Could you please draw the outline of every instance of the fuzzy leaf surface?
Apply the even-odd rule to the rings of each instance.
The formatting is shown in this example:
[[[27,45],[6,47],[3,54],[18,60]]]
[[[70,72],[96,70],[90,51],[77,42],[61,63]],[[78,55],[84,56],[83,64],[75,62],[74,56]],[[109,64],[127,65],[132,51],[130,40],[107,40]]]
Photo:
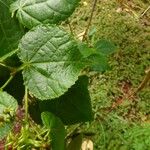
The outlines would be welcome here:
[[[46,128],[50,129],[50,135],[52,142],[51,140],[52,148],[54,150],[64,150],[65,144],[65,139],[66,133],[65,128],[61,120],[57,117],[51,113],[49,112],[43,112],[41,115],[42,120],[43,124],[47,127]]]
[[[40,25],[27,33],[22,39],[19,45],[19,57],[25,65],[23,72],[23,76],[25,84],[29,88],[30,92],[38,98],[42,100],[57,98],[63,94],[74,84],[78,77],[81,71],[85,66],[85,62],[82,62],[82,57],[77,47],[77,44],[75,40],[63,30],[57,27],[53,26],[46,26]]]
[[[13,14],[16,13],[16,15],[20,22],[21,23],[28,28],[31,28],[40,24],[46,23],[57,24],[66,19],[72,14],[80,0],[35,0],[19,0],[17,1],[11,5],[11,10]]]

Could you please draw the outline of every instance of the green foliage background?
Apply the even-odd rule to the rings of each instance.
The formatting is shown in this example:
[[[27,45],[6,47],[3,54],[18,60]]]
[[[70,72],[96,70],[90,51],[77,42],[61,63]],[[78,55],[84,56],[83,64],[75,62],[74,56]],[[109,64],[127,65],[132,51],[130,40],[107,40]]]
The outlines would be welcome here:
[[[150,66],[150,28],[149,24],[150,20],[150,9],[144,16],[140,17],[140,16],[147,8],[150,4],[150,1],[135,0],[131,2],[124,1],[125,6],[120,4],[115,0],[106,0],[104,1],[98,1],[96,12],[95,12],[92,26],[89,34],[91,45],[100,39],[105,39],[110,40],[115,43],[118,48],[118,52],[114,55],[110,57],[110,61],[111,69],[103,74],[98,74],[94,72],[88,73],[91,79],[89,88],[91,93],[93,108],[94,113],[95,111],[95,121],[86,125],[86,130],[95,132],[96,136],[93,137],[94,144],[96,150],[120,150],[118,149],[127,150],[148,150],[150,147],[150,108],[150,91],[149,93],[150,83],[141,91],[137,94],[133,102],[127,98],[117,107],[110,112],[110,108],[116,100],[122,97],[125,97],[122,87],[127,84],[129,88],[129,92],[132,90],[137,88],[143,79],[145,74],[145,70]],[[88,0],[84,0],[81,2],[81,6],[72,17],[74,19],[70,22],[73,26],[73,29],[78,35],[83,32],[87,23],[89,16],[92,3]],[[87,5],[84,3],[87,2]]]

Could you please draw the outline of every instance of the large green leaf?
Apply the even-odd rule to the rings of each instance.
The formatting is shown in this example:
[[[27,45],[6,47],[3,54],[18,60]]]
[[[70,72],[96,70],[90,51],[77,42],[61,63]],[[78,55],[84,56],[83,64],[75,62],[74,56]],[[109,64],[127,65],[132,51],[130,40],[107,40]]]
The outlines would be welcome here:
[[[29,28],[31,28],[38,25],[42,23],[47,23],[56,24],[64,20],[70,16],[73,12],[75,8],[80,0],[35,0],[19,0],[17,1],[11,5],[11,10],[13,14],[16,13],[16,15],[20,22],[21,23],[25,26]]]
[[[9,4],[10,4],[12,0],[0,0],[0,61],[4,60],[1,58],[5,56],[3,55],[9,55],[9,52],[11,56],[13,52],[13,50],[15,50],[17,48],[19,39],[21,38],[23,34],[23,30],[16,21],[17,20],[12,19],[11,16],[10,12],[9,11]]]
[[[60,96],[66,92],[75,82],[77,80],[81,70],[85,67],[85,64],[81,61],[82,57],[77,48],[77,45],[74,39],[71,38],[66,32],[59,28],[54,26],[38,26],[26,34],[21,41],[19,45],[19,56],[25,66],[23,71],[23,75],[25,84],[29,89],[32,94],[36,97],[43,100],[55,98]]]
[[[8,120],[11,119],[10,120],[12,119],[10,117],[14,115],[17,109],[18,105],[16,100],[10,95],[5,92],[1,91],[0,92],[0,119],[1,117],[0,126],[0,139],[7,135],[11,128],[12,122]],[[6,121],[7,119],[7,122],[4,121]]]
[[[93,118],[93,116],[91,108],[90,98],[88,90],[88,77],[84,76],[81,76],[74,86],[72,86],[65,94],[58,98],[54,100],[48,101],[41,101],[39,104],[41,111],[49,111],[53,113],[60,118],[63,122],[63,123],[68,125],[82,122],[91,121]]]
[[[42,120],[43,124],[47,127],[46,128],[50,129],[50,137],[52,141],[51,140],[52,149],[55,150],[64,150],[65,146],[65,139],[66,133],[65,128],[63,124],[60,119],[51,113],[49,112],[43,112],[41,115]]]

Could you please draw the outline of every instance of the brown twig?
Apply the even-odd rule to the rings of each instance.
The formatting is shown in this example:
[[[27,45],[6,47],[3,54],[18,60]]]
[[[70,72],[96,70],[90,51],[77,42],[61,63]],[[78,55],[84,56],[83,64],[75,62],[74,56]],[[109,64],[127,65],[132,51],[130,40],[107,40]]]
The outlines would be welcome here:
[[[67,22],[71,33],[74,37],[74,32],[69,20],[67,20]]]
[[[146,69],[146,73],[145,77],[141,83],[135,91],[134,90],[133,97],[135,95],[144,88],[149,81],[150,79],[150,67],[147,71]]]
[[[90,26],[91,25],[93,16],[96,6],[98,0],[94,0],[94,1],[91,13],[89,21],[87,27],[83,36],[82,42],[83,40],[84,42],[87,38],[87,36]]]
[[[150,11],[150,6],[148,6],[148,8],[142,13],[140,17],[142,17],[146,14],[149,9]]]

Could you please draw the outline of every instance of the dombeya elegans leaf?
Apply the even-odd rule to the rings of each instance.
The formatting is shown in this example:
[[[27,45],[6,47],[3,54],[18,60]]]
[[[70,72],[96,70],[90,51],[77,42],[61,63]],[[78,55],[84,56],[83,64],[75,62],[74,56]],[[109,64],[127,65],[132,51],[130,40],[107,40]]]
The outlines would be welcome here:
[[[14,15],[15,12],[17,17],[18,18],[20,23],[21,23],[28,28],[31,28],[40,24],[47,23],[53,24],[57,24],[62,21],[63,21],[69,17],[73,12],[75,9],[77,5],[80,0],[17,0],[16,2],[11,5],[11,11]]]
[[[51,113],[49,112],[43,112],[41,115],[42,121],[45,127],[49,129],[50,129],[50,137],[52,141],[51,140],[52,149],[55,150],[64,150],[65,146],[65,139],[66,133],[65,128],[63,124],[60,119]]]
[[[33,95],[38,98],[42,100],[57,98],[63,94],[74,84],[78,77],[81,71],[85,67],[85,63],[82,61],[82,57],[78,49],[76,41],[67,33],[63,30],[56,26],[40,25],[28,32],[22,39],[19,45],[19,57],[24,64],[23,75],[24,80],[25,84]]]

